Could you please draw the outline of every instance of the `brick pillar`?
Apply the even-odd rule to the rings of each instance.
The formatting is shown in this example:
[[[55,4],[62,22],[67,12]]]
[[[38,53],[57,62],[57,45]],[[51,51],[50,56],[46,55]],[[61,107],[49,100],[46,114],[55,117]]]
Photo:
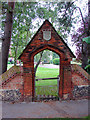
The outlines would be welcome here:
[[[72,93],[71,95],[72,91],[72,79],[71,68],[70,61],[63,61],[63,85],[62,83],[63,89],[63,99],[67,99],[72,97]]]
[[[32,83],[33,79],[33,64],[34,63],[30,62],[28,63],[27,63],[23,65],[23,69],[24,73],[23,72],[24,82],[23,90],[24,92],[24,101],[28,102],[31,101],[32,101],[33,89],[33,81]]]
[[[59,78],[60,76],[59,87],[59,97],[62,98],[63,96],[63,70],[62,57],[60,60],[60,69],[59,73],[60,71],[60,75]]]
[[[24,73],[24,101],[32,101],[32,75],[29,73]]]

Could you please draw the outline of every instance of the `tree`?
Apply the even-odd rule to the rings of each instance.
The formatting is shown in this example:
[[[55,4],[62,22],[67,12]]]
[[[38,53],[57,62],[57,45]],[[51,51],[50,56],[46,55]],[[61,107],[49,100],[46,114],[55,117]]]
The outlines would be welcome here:
[[[29,32],[32,27],[31,24],[32,24],[32,20],[36,18],[39,18],[39,22],[38,21],[37,23],[37,27],[41,26],[40,25],[40,18],[41,20],[48,19],[53,23],[51,24],[59,26],[55,23],[57,22],[59,23],[58,13],[57,15],[59,8],[57,3],[53,3],[47,2],[43,4],[37,3],[39,4],[35,3],[16,3],[15,8],[14,18],[13,27],[12,44],[12,53],[14,53],[13,56],[15,59],[15,63],[16,65],[16,60],[18,55],[21,54],[21,50],[20,50],[22,47],[22,51],[23,50],[30,39],[27,38],[30,38],[31,36],[29,37]],[[63,38],[66,38],[65,33],[62,35],[63,31],[65,28],[66,27],[59,27],[59,30],[62,30],[61,33],[59,31],[59,34],[62,34],[60,35],[65,37]],[[47,56],[47,54],[45,51],[42,56],[41,54],[40,57],[41,55],[40,59],[42,59],[44,61],[46,59],[47,62],[48,57],[45,58],[45,53]],[[40,63],[40,60],[38,60],[35,70],[38,66],[38,63]],[[61,21],[61,24],[66,22],[68,21]],[[66,30],[65,31],[70,31],[70,28]],[[63,5],[59,4],[59,7]],[[62,4],[65,6],[65,3]],[[35,12],[32,10],[35,9]],[[60,8],[63,9],[63,7]],[[53,16],[54,14],[54,18]],[[70,27],[70,25],[68,26]],[[63,30],[61,29],[63,28]],[[31,34],[33,34],[32,32]],[[22,45],[21,43],[22,41]],[[55,6],[57,7],[54,7]],[[53,8],[55,9],[52,9]],[[67,23],[66,24],[67,26]],[[36,25],[35,26],[36,28]]]
[[[37,63],[35,67],[34,68],[34,74],[36,77],[36,72],[39,65],[41,61],[43,55],[43,51],[39,53],[40,56],[38,60],[37,59]],[[37,58],[37,55],[36,56]]]
[[[89,36],[90,32],[89,34],[88,23],[89,25],[88,21],[88,17],[87,15],[84,19],[83,17],[84,21],[85,24],[84,25],[82,21],[81,24],[81,25],[76,32],[76,34],[75,32],[72,36],[72,40],[77,47],[76,46],[77,49],[76,54],[78,59],[81,59],[82,63],[82,67],[85,68],[85,67],[88,63],[89,53],[89,44],[86,43],[82,41],[83,38]]]
[[[48,19],[50,22],[51,20],[51,22],[56,29],[60,36],[63,37],[64,40],[66,40],[68,35],[70,32],[72,26],[72,22],[73,23],[77,21],[72,17],[73,15],[73,10],[74,10],[76,6],[75,6],[74,2],[51,2],[53,3],[49,2],[45,2],[42,4],[37,5],[39,6],[36,12],[36,13],[40,20],[41,19]]]
[[[34,73],[36,74],[37,69],[40,63],[41,62],[46,63],[50,62],[50,59],[51,51],[47,50],[43,50],[45,51],[42,51],[36,55],[35,54],[34,61],[35,63],[36,61],[36,66],[34,68]]]
[[[90,2],[88,2],[88,15],[85,16],[87,17],[84,17],[80,8],[81,7],[78,7],[76,6],[73,11],[77,10],[75,11],[79,10],[80,15],[81,19],[81,21],[79,21],[79,24],[81,22],[81,26],[80,26],[75,33],[75,30],[72,36],[72,40],[76,46],[77,48],[76,54],[78,59],[81,59],[82,63],[82,67],[85,68],[85,67],[88,63],[89,51],[89,45],[82,41],[83,38],[89,36],[90,36],[90,30],[89,32],[90,26],[89,22],[90,18],[89,16],[88,16],[90,12]],[[78,19],[80,20],[80,18]]]
[[[58,29],[57,30],[60,35],[64,40],[69,41],[67,39],[72,27],[73,27],[73,23],[76,23],[76,19],[74,17],[73,19],[73,14],[76,7],[75,2],[76,1],[72,2],[61,2],[57,3],[58,9]]]
[[[12,28],[13,22],[13,14],[15,3],[16,2],[8,2],[8,6],[6,16],[5,24],[4,31],[4,35],[2,41],[3,39],[2,44],[2,73],[3,73],[7,70],[7,66],[8,58],[9,50],[11,39]]]
[[[16,62],[19,56],[23,50],[30,40],[33,33],[33,31],[31,34],[30,30],[32,27],[32,21],[35,17],[35,12],[33,10],[36,6],[37,3],[29,2],[31,3],[27,3],[21,2],[23,3],[16,2],[14,12],[14,18],[13,25],[12,40],[11,45],[12,57],[14,57],[14,63],[16,66]]]
[[[53,54],[53,59],[58,58],[59,58],[58,53],[57,55],[54,51]]]
[[[15,5],[14,13],[13,26],[12,39],[11,45],[12,53],[14,53],[13,56],[15,58],[15,62],[16,64],[16,60],[21,53],[22,51],[25,47],[30,39],[32,35],[35,31],[34,29],[40,26],[40,20],[44,20],[47,19],[52,22],[53,25],[56,26],[58,32],[65,40],[67,37],[67,36],[69,33],[72,26],[72,19],[73,18],[68,16],[70,15],[72,16],[72,8],[74,8],[75,4],[74,6],[73,2],[71,3],[65,2],[61,3],[61,1],[59,4],[55,2],[56,3],[47,2],[39,3],[41,2],[36,3],[32,2],[21,2],[23,3],[16,2]],[[36,19],[40,19],[39,20],[36,25]],[[67,21],[70,21],[70,23],[69,25]],[[33,20],[35,20],[35,24],[32,23],[34,23]],[[5,10],[4,8],[3,12]],[[68,13],[68,14],[65,13],[69,12]],[[6,70],[5,68],[4,72]],[[7,54],[7,56],[6,59],[8,56]],[[6,67],[6,62],[5,65]],[[65,18],[64,16],[65,14]],[[4,14],[3,15],[4,17]]]

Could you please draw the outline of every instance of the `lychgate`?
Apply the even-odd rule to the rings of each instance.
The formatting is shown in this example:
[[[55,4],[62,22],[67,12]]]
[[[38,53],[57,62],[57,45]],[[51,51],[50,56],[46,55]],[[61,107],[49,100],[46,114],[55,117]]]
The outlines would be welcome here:
[[[71,67],[70,62],[74,56],[74,55],[70,49],[64,41],[58,34],[52,25],[48,20],[45,20],[45,21],[39,29],[32,39],[28,44],[22,53],[19,57],[23,63],[23,67],[24,73],[23,72],[24,80],[24,93],[23,91],[24,98],[32,101],[34,99],[32,99],[35,95],[35,83],[34,78],[35,80],[34,71],[34,56],[38,53],[42,51],[47,49],[52,51],[58,54],[60,58],[60,68],[59,75],[60,79],[59,86],[59,97],[63,99],[68,98],[70,98],[72,95],[72,80]]]

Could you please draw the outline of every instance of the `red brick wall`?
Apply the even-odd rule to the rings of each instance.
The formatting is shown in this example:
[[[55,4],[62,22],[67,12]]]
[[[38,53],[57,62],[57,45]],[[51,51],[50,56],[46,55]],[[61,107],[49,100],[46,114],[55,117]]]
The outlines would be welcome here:
[[[13,90],[17,89],[18,91],[18,88],[23,95],[23,78],[22,74],[18,74],[16,75],[12,78],[9,78],[9,81],[3,84],[2,89]]]
[[[45,22],[41,27],[36,34],[32,39],[29,44],[28,44],[26,48],[21,55],[20,58],[23,63],[24,75],[24,92],[25,96],[33,96],[34,98],[34,91],[35,87],[34,82],[34,56],[38,53],[46,49],[50,50],[56,53],[60,56],[60,79],[59,96],[62,97],[63,97],[63,93],[64,94],[70,93],[71,89],[71,79],[72,79],[71,75],[71,71],[69,70],[70,68],[70,63],[71,59],[73,56],[68,48],[62,39],[56,32],[55,30],[48,21],[45,21]],[[51,32],[51,39],[48,41],[43,39],[43,30],[50,30]]]
[[[72,97],[72,93],[74,86],[83,86],[81,85],[85,86],[89,85],[90,81],[89,83],[89,77],[88,73],[83,70],[80,66],[76,65],[70,65],[70,63],[68,62],[61,61],[60,64],[62,64],[60,68],[61,68],[60,73],[60,79],[59,94],[62,99],[63,97],[66,98],[63,96],[69,94],[69,97]],[[15,89],[20,90],[20,91],[22,95],[31,97],[34,96],[34,82],[33,69],[29,69],[29,73],[20,73],[16,74],[12,77],[10,77],[8,81],[5,82],[5,85],[4,83],[1,89],[0,87],[0,89],[15,90]]]
[[[75,86],[88,85],[88,83],[83,77],[76,73],[73,73],[72,76],[72,81],[74,86]]]
[[[71,66],[72,76],[72,80],[73,86],[75,86],[88,85],[90,83],[89,79],[90,75],[83,69],[78,65],[74,64],[72,65]]]

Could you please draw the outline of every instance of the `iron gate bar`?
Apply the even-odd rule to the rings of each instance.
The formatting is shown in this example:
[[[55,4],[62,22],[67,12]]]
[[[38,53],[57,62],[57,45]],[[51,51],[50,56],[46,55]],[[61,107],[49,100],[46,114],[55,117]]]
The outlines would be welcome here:
[[[57,77],[53,78],[43,78],[35,79],[36,81],[40,80],[44,80],[53,79],[60,79]]]

